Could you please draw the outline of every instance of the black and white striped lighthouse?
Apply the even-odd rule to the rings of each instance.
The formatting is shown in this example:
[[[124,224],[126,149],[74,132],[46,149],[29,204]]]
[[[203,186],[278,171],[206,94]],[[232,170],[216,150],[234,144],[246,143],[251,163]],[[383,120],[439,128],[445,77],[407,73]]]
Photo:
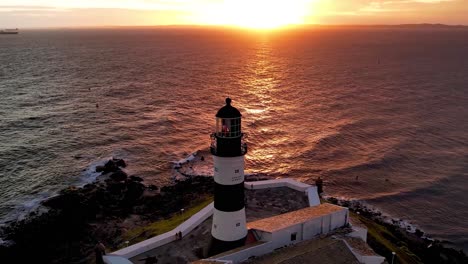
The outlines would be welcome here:
[[[244,197],[244,156],[247,151],[247,146],[243,141],[243,134],[241,128],[241,114],[236,108],[231,105],[231,98],[226,98],[226,105],[219,110],[216,115],[216,130],[211,136],[211,147],[210,147],[214,162],[214,176],[215,184],[213,221],[211,235],[212,233],[212,241],[210,251],[210,255],[216,254],[244,245],[247,234]]]

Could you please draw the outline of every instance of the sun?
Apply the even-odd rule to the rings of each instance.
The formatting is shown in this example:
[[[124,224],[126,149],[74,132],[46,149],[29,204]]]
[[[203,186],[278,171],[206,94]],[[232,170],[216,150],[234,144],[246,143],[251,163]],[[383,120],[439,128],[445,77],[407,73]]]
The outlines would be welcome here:
[[[214,7],[203,10],[202,19],[207,24],[225,25],[256,29],[273,29],[295,24],[303,24],[310,8],[310,3],[314,0],[291,0],[287,1],[281,0],[226,0]]]

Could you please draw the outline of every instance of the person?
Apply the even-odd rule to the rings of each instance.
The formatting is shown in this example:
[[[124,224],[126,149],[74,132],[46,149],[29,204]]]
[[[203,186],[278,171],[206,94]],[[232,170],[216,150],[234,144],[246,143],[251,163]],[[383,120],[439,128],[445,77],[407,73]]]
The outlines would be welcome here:
[[[179,240],[183,239],[182,238],[182,233],[183,232],[179,231]]]
[[[316,179],[315,183],[317,187],[317,191],[320,196],[323,192],[323,181],[320,176]]]
[[[105,247],[99,240],[94,249],[96,257],[96,264],[104,264],[103,256],[105,255]]]

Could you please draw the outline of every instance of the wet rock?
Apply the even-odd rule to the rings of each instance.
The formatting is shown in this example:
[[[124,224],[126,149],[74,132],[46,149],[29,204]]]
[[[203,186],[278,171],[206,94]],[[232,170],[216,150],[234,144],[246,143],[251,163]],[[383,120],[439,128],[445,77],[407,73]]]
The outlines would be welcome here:
[[[68,206],[73,206],[79,203],[80,195],[77,188],[75,187],[69,187],[69,188],[62,190],[59,195],[52,197],[42,203],[48,207],[60,209],[70,207]]]
[[[424,232],[419,229],[416,229],[415,231],[415,235],[419,237],[422,237],[424,234]]]
[[[126,186],[127,190],[125,196],[125,200],[130,201],[134,201],[141,197],[145,189],[145,187],[142,183],[134,181],[129,181]]]
[[[112,160],[116,166],[124,168],[127,166],[126,162],[122,159],[118,159],[114,158]]]
[[[144,180],[140,177],[136,176],[131,176],[128,178],[132,181],[141,182]]]
[[[123,193],[126,188],[126,184],[124,182],[118,181],[108,181],[107,183],[106,190],[112,194],[114,195],[118,195]]]
[[[118,169],[109,176],[112,180],[117,181],[125,181],[127,179],[128,175],[123,171],[119,169]]]
[[[104,166],[104,168],[103,172],[105,173],[114,172],[118,170],[119,169],[115,162],[113,160],[109,160]]]
[[[96,172],[103,172],[105,170],[105,166],[96,166],[96,170],[95,168]]]
[[[97,185],[92,183],[88,184],[87,184],[83,186],[84,191],[85,190],[89,190],[87,191],[93,190],[97,188]]]

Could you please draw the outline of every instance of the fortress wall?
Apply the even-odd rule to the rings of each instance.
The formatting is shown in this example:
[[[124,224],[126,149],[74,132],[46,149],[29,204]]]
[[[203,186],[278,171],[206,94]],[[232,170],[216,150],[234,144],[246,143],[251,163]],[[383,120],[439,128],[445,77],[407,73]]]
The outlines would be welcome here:
[[[114,255],[121,256],[127,258],[131,258],[153,249],[164,245],[176,240],[176,233],[181,231],[183,236],[187,235],[187,234],[213,214],[214,203],[211,203],[177,227],[170,231],[130,246],[111,253],[109,255]]]

